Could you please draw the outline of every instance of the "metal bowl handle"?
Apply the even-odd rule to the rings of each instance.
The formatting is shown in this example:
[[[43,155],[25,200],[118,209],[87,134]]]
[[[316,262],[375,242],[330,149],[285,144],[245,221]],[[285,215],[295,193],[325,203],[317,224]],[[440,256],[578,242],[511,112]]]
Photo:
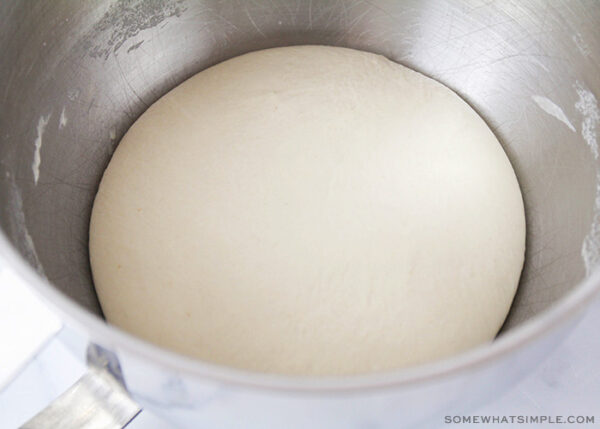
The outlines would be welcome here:
[[[77,429],[117,429],[124,428],[141,410],[140,406],[132,400],[121,381],[118,373],[113,372],[115,361],[118,369],[118,363],[110,353],[92,344],[88,349],[88,370],[76,383],[48,406],[21,427],[23,429],[48,429],[52,428]]]
[[[28,429],[48,429],[52,428],[73,429],[115,429],[125,427],[141,410],[140,406],[133,401],[126,390],[119,363],[114,354],[94,344],[90,344],[87,349],[87,372],[65,392],[21,427]],[[0,361],[0,391],[7,387],[51,344],[57,340],[56,336],[63,329],[63,324],[59,317],[47,308],[43,301],[12,272],[5,262],[0,261],[0,344],[9,344]]]

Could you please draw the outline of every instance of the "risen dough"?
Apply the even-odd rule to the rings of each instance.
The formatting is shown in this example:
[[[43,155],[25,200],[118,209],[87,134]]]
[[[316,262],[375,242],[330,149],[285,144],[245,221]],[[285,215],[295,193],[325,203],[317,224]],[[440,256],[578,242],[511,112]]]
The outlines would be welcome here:
[[[120,143],[104,175],[94,204],[90,232],[90,253],[96,289],[108,322],[158,344],[210,362],[258,371],[295,374],[352,374],[396,368],[447,356],[493,339],[505,318],[517,286],[524,257],[525,228],[523,203],[517,180],[503,149],[481,118],[452,91],[429,78],[379,56],[354,50],[317,46],[301,46],[265,50],[237,57],[201,72],[162,97],[137,120]]]

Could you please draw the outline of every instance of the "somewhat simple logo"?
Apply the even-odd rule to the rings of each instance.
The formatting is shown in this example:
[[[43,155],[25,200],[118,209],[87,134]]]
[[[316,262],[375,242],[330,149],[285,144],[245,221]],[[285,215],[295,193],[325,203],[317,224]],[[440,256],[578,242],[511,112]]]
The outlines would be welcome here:
[[[595,424],[595,416],[570,415],[570,416],[557,415],[555,416],[541,415],[508,415],[504,416],[496,415],[475,415],[469,416],[456,415],[452,416],[444,416],[444,424]]]

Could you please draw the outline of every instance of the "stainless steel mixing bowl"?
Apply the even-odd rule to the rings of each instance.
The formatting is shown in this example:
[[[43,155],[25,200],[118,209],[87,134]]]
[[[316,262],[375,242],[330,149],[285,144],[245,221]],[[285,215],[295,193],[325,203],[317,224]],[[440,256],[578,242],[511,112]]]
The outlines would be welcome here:
[[[569,329],[600,284],[600,276],[595,267],[600,257],[599,114],[595,93],[600,95],[600,6],[595,0],[465,1],[374,0],[370,1],[282,0],[227,1],[223,0],[23,1],[7,0],[0,3],[0,255],[65,321],[62,338],[77,353],[89,342],[101,345],[119,359],[127,388],[134,399],[181,426],[207,425],[224,427],[273,425],[306,426],[313,419],[328,427],[398,427],[399,423],[416,424],[450,407],[465,409],[491,397],[521,377]],[[480,113],[500,139],[516,171],[523,192],[527,219],[527,254],[520,287],[502,334],[494,343],[453,358],[420,367],[369,376],[316,379],[270,376],[234,370],[187,359],[139,340],[103,322],[91,279],[87,248],[88,224],[92,202],[102,173],[118,141],[135,119],[157,98],[188,77],[217,62],[255,49],[298,44],[324,44],[350,47],[379,53],[437,79],[456,91]]]

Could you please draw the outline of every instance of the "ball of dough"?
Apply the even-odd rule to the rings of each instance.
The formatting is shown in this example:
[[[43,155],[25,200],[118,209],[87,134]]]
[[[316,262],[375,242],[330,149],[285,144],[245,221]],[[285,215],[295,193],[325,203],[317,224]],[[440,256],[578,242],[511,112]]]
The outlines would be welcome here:
[[[318,46],[299,46],[264,50],[233,58],[197,74],[158,100],[138,119],[123,138],[103,176],[93,208],[90,231],[90,255],[96,289],[107,321],[152,342],[209,362],[262,372],[307,375],[341,375],[393,369],[445,357],[493,339],[506,317],[518,283],[524,258],[525,234],[524,206],[515,174],[499,142],[481,118],[458,96],[438,82],[380,56],[350,49]]]

